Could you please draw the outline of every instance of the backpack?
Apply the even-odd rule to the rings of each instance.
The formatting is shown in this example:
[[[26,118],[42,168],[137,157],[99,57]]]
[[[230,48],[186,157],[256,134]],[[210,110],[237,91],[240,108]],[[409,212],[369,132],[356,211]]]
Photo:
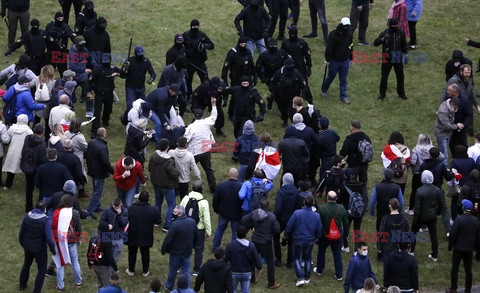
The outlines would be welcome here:
[[[89,265],[90,266],[99,264],[101,259],[104,255],[104,253],[101,248],[102,246],[101,237],[102,236],[98,235],[97,236],[93,236],[90,240],[91,244],[87,253],[88,266]]]
[[[7,90],[12,86],[17,83],[19,76],[20,75],[16,73],[12,75],[6,80],[5,85],[5,87]]]
[[[358,142],[357,148],[359,156],[360,161],[363,163],[368,163],[372,161],[373,157],[373,148],[372,144],[368,140],[364,139]]]
[[[196,224],[198,224],[200,219],[200,215],[198,202],[203,200],[205,199],[197,200],[193,198],[190,198],[186,205],[185,210],[185,212],[186,216],[191,218],[195,220]]]
[[[331,218],[330,225],[328,232],[328,234],[326,234],[326,238],[330,241],[336,241],[340,239],[341,237],[341,233],[335,221],[335,218],[337,214],[340,207],[338,207],[336,212],[335,216]],[[326,209],[330,216],[330,213],[326,205],[325,207]]]
[[[251,180],[252,188],[252,194],[251,198],[249,202],[249,206],[251,211],[258,209],[260,206],[260,202],[262,198],[267,198],[267,193],[265,189],[265,184],[258,185]]]
[[[476,215],[480,214],[480,206],[479,208],[480,202],[480,185],[477,184],[473,184],[470,189],[470,193],[468,199],[473,202],[473,207],[472,214]]]
[[[128,114],[129,110],[127,108],[127,111],[126,109],[120,117],[120,120],[122,124],[122,125],[126,126],[127,125],[129,121],[128,118]]]
[[[404,174],[405,170],[404,166],[405,164],[405,159],[402,157],[397,157],[392,161],[388,167],[388,168],[392,170],[394,175],[393,174],[394,178],[402,178]]]
[[[23,173],[27,175],[34,175],[38,167],[38,163],[37,152],[35,148],[36,145],[32,145],[27,139],[21,151],[21,157],[20,168]]]
[[[14,94],[12,98],[8,101],[6,103],[3,109],[3,114],[4,120],[6,125],[11,125],[16,122],[17,102],[17,94],[15,91]]]
[[[349,198],[348,213],[351,218],[362,218],[366,211],[365,206],[364,198],[363,197],[359,192],[351,190],[347,185],[343,185],[349,194]]]

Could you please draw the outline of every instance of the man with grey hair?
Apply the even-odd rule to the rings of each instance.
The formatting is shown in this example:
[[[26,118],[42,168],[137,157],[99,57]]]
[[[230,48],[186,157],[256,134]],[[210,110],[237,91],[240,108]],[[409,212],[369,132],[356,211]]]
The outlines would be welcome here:
[[[173,219],[170,226],[161,248],[162,255],[168,253],[170,254],[169,261],[169,266],[168,279],[164,284],[164,288],[172,292],[177,272],[181,267],[182,270],[182,274],[186,275],[188,279],[188,284],[190,287],[190,259],[193,247],[196,245],[197,239],[197,224],[194,219],[186,216],[184,207],[180,205],[175,207],[172,215]]]
[[[52,130],[55,124],[60,124],[63,118],[64,119],[69,114],[75,116],[75,113],[71,110],[69,105],[70,103],[70,99],[67,94],[62,94],[59,98],[59,105],[52,108],[50,112],[48,125]]]

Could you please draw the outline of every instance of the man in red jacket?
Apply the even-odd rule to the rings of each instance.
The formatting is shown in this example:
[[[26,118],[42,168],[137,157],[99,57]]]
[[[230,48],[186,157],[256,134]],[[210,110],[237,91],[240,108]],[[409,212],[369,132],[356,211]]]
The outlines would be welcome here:
[[[118,196],[122,201],[127,209],[132,205],[134,198],[135,191],[136,187],[137,180],[138,178],[143,185],[146,181],[144,175],[141,163],[135,160],[129,156],[123,156],[115,165],[113,178],[115,182],[116,187]]]

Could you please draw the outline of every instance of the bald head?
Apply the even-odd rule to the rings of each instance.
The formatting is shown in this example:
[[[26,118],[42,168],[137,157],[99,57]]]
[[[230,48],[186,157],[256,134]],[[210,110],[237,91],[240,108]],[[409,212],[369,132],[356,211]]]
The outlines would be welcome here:
[[[97,129],[97,133],[96,133],[98,138],[106,138],[106,129],[102,127]]]
[[[327,201],[330,202],[335,202],[337,200],[337,196],[336,192],[332,191],[329,191],[327,194]]]
[[[66,105],[68,105],[70,101],[69,97],[65,94],[64,94],[60,96],[59,99],[59,104]]]
[[[235,168],[230,168],[228,172],[228,179],[237,179],[238,177],[238,170]]]
[[[452,84],[447,87],[447,93],[449,97],[454,98],[458,98],[459,94],[458,86],[456,84]]]

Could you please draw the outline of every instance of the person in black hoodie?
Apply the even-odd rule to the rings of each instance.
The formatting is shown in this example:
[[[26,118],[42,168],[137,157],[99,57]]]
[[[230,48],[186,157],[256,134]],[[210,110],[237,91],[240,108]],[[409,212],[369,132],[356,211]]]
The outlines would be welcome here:
[[[473,203],[474,207],[470,213],[475,216],[480,220],[480,172],[474,168],[470,173],[468,180],[466,184],[462,186],[461,192],[459,198],[460,203],[464,199],[468,199]],[[462,206],[458,204],[458,215],[462,214]]]
[[[464,264],[466,278],[465,281],[465,292],[471,292],[472,284],[472,269],[473,251],[477,251],[476,260],[480,261],[480,221],[474,216],[470,214],[474,206],[472,202],[466,199],[462,200],[462,201],[463,210],[464,214],[456,218],[451,228],[448,246],[448,250],[453,252],[452,257],[451,280],[451,287],[446,291],[449,293],[455,292],[458,287],[458,271],[461,260],[463,260]]]
[[[291,56],[295,62],[295,68],[299,70],[302,74],[307,84],[308,84],[308,78],[311,74],[311,69],[312,65],[310,49],[307,42],[303,39],[298,37],[298,30],[296,26],[290,26],[288,34],[289,34],[289,38],[283,41],[281,48],[287,54]]]
[[[353,120],[350,126],[351,134],[346,137],[342,147],[339,154],[344,157],[348,157],[346,162],[347,162],[349,168],[355,168],[357,172],[359,181],[364,182],[362,183],[367,184],[368,178],[368,163],[363,163],[358,149],[358,143],[363,140],[365,140],[371,143],[370,137],[360,130],[361,128],[361,122],[358,120]]]
[[[169,65],[174,63],[178,56],[186,56],[184,42],[184,38],[182,34],[176,34],[174,38],[174,43],[172,47],[166,52],[165,66]]]
[[[97,14],[94,10],[94,3],[91,1],[85,1],[84,4],[84,8],[76,17],[76,22],[74,27],[74,31],[77,36],[83,35],[84,31],[88,29],[95,26],[95,23],[97,19]]]
[[[243,185],[237,180],[238,176],[238,171],[234,168],[230,168],[228,172],[228,179],[219,183],[213,197],[213,205],[214,212],[218,214],[218,224],[213,239],[212,252],[215,252],[217,248],[221,245],[223,235],[229,222],[231,226],[231,241],[235,240],[235,235],[241,219],[243,201],[239,200],[238,193]]]
[[[418,282],[418,265],[415,257],[408,253],[409,245],[407,241],[398,243],[400,250],[392,252],[384,267],[384,274],[383,284],[385,288],[395,285],[399,287],[402,291],[409,292],[418,292],[419,283]]]
[[[350,104],[350,101],[347,96],[347,78],[350,65],[352,58],[353,45],[352,40],[352,32],[350,32],[350,19],[346,17],[343,17],[340,23],[334,31],[330,32],[328,37],[327,46],[325,52],[325,63],[328,68],[328,75],[324,79],[321,90],[324,98],[328,97],[327,92],[337,73],[339,74],[340,86],[340,101],[346,104]]]
[[[119,198],[116,198],[109,207],[104,210],[102,214],[100,219],[100,223],[107,223],[110,232],[112,232],[115,237],[111,239],[113,250],[114,259],[117,264],[122,252],[124,243],[124,239],[128,234],[125,235],[124,232],[125,228],[128,223],[128,210],[124,206],[122,202]]]
[[[54,17],[54,21],[50,22],[45,29],[47,36],[46,42],[47,48],[48,63],[55,67],[58,71],[61,76],[63,75],[63,72],[67,70],[68,63],[65,61],[68,53],[68,38],[73,42],[75,37],[71,28],[68,24],[64,22],[64,16],[62,12],[56,12]]]
[[[332,160],[333,167],[328,170],[325,175],[325,180],[324,178],[323,184],[317,188],[317,193],[322,194],[322,186],[325,186],[325,196],[330,191],[334,191],[337,195],[339,193],[345,178],[345,174],[346,170],[344,168],[346,164],[344,157],[339,155],[335,155]],[[350,168],[351,172],[356,174],[354,170]]]
[[[93,62],[97,64],[103,63],[103,60],[109,60],[110,55],[111,51],[111,45],[109,33],[106,30],[107,25],[107,21],[104,17],[99,17],[95,22],[95,26],[90,28],[86,30],[83,36],[86,42],[86,47],[90,52],[93,56]]]
[[[199,292],[203,283],[205,287],[203,292],[216,293],[233,293],[232,279],[232,275],[230,267],[227,263],[222,260],[224,257],[224,249],[220,247],[215,250],[214,255],[215,259],[210,259],[202,265],[198,276],[196,277],[194,291]]]
[[[311,178],[312,183],[315,183],[316,172],[321,160],[321,164],[319,173],[320,177],[320,183],[325,177],[326,171],[330,169],[337,164],[333,164],[333,159],[337,153],[337,144],[340,138],[337,132],[333,129],[329,128],[329,119],[325,116],[317,119],[316,123],[317,123],[319,130],[316,134],[316,139],[313,140],[312,152],[311,156],[314,158],[310,160],[309,171],[309,178]],[[306,125],[308,124],[304,122]]]
[[[98,228],[98,233],[90,239],[89,244],[87,251],[88,265],[90,270],[93,269],[97,277],[97,284],[98,288],[102,288],[108,286],[110,277],[114,272],[118,272],[118,268],[114,259],[113,252],[113,246],[111,240],[112,232],[109,232],[109,228],[107,223],[100,222]],[[100,247],[98,250],[98,254],[103,256],[102,257],[98,257],[98,261],[93,261],[89,259],[88,255],[92,250],[92,245],[98,245],[100,242]]]
[[[280,235],[285,229],[289,219],[295,210],[296,204],[298,200],[298,189],[295,187],[293,175],[290,173],[285,173],[282,178],[282,186],[278,190],[276,196],[274,213],[279,223],[280,227],[280,232],[273,235],[273,239],[275,258],[275,264],[278,268],[282,265],[282,251],[280,245]],[[285,244],[288,244],[287,249],[287,258],[286,262],[287,268],[291,268],[293,260],[292,255],[292,247],[293,241],[289,241]]]
[[[295,183],[298,184],[298,181],[306,179],[307,164],[309,160],[310,156],[308,148],[304,141],[298,138],[296,128],[293,126],[288,126],[285,132],[284,140],[283,138],[280,142],[278,146],[278,150],[282,158],[283,174],[287,173],[291,173],[295,179]]]
[[[451,59],[447,61],[445,68],[445,79],[447,83],[450,79],[452,77],[458,73],[461,65],[466,64],[473,65],[472,61],[468,58],[464,56],[462,51],[460,50],[453,50]]]
[[[248,229],[253,229],[252,240],[258,252],[266,261],[267,265],[268,287],[270,289],[276,289],[280,287],[280,284],[275,282],[275,273],[274,256],[272,244],[272,236],[280,233],[280,226],[274,214],[268,211],[269,203],[267,198],[262,198],[260,201],[260,208],[259,208],[244,216],[241,222]],[[255,283],[255,273],[252,272],[251,282]]]
[[[128,210],[128,220],[129,224],[128,233],[128,268],[126,271],[127,275],[133,276],[135,272],[135,267],[137,252],[139,247],[141,252],[143,275],[145,277],[149,275],[150,254],[150,249],[153,245],[154,241],[154,235],[153,231],[155,222],[157,219],[156,208],[148,204],[149,198],[149,193],[143,190],[139,195],[139,201],[134,203]]]
[[[404,78],[403,63],[408,61],[403,57],[407,52],[407,45],[405,32],[399,28],[397,28],[398,22],[396,18],[389,19],[389,27],[381,33],[374,41],[374,46],[378,46],[382,44],[381,80],[380,83],[380,94],[378,99],[383,100],[385,99],[388,81],[388,76],[393,66],[396,75],[397,83],[397,93],[401,99],[408,100],[407,96],[405,95],[404,84]]]
[[[403,238],[403,232],[410,232],[410,226],[407,219],[404,215],[399,213],[399,207],[400,205],[398,199],[392,198],[389,202],[390,215],[386,215],[382,218],[379,231],[378,254],[378,259],[382,258],[384,265],[392,253],[398,251],[398,247],[399,243],[398,238],[394,235],[401,235],[400,239]]]

